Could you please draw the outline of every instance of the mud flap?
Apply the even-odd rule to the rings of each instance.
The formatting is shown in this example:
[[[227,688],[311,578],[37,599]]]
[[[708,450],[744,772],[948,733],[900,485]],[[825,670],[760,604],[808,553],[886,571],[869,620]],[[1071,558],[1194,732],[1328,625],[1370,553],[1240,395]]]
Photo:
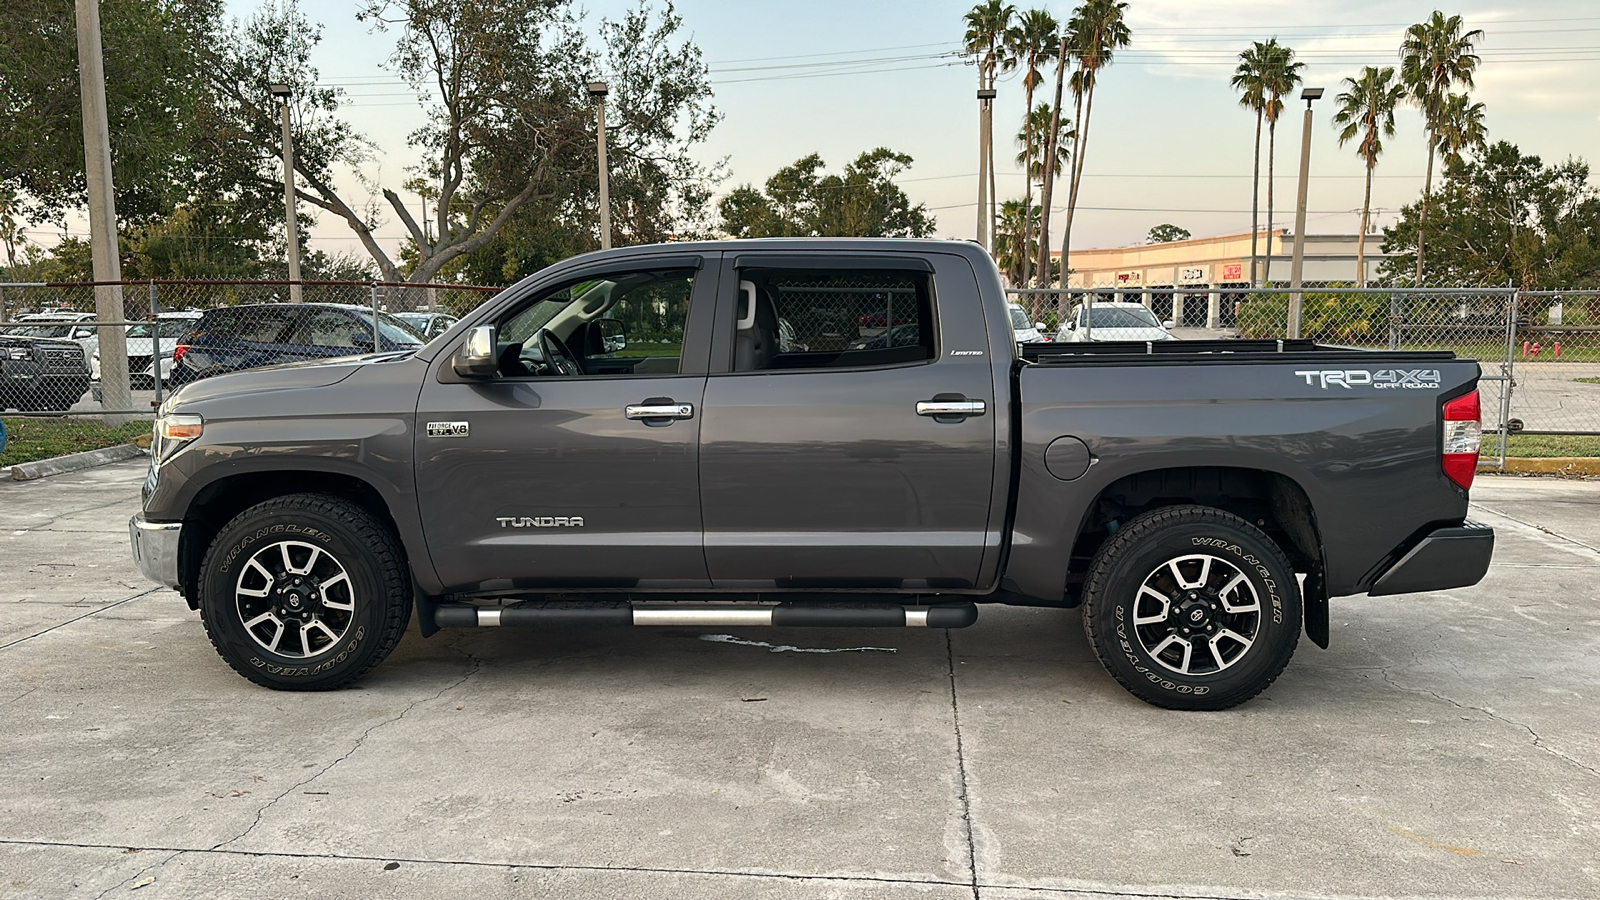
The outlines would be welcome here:
[[[1329,602],[1324,575],[1318,567],[1306,576],[1302,589],[1304,612],[1305,633],[1310,640],[1322,649],[1327,649],[1329,645]]]
[[[436,620],[437,604],[421,590],[420,586],[413,579],[413,589],[417,622],[421,636],[425,638],[430,637],[441,630]]]

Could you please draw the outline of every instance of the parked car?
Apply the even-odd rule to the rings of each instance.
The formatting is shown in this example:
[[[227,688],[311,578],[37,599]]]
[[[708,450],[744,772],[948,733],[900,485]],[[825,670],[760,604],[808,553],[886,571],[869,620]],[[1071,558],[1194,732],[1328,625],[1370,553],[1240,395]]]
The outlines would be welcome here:
[[[1172,321],[1162,322],[1146,307],[1139,303],[1121,302],[1108,302],[1075,306],[1070,316],[1064,319],[1056,335],[1056,341],[1069,343],[1127,341],[1168,341],[1177,339],[1167,330],[1175,325]]]
[[[13,409],[26,412],[67,410],[81,399],[90,387],[90,370],[81,346],[72,341],[0,334],[0,410]]]
[[[174,348],[169,382],[179,385],[220,374],[286,363],[415,349],[426,343],[422,336],[389,314],[379,313],[375,341],[372,309],[362,306],[304,303],[239,305],[206,311]]]
[[[1320,647],[1329,644],[1329,598],[1444,590],[1478,583],[1491,561],[1494,531],[1466,520],[1481,435],[1477,363],[1444,351],[1366,351],[1298,341],[1202,341],[1149,344],[1016,344],[997,267],[981,247],[956,241],[788,240],[641,245],[575,257],[538,272],[474,310],[451,337],[411,351],[238,372],[180,387],[161,408],[141,512],[130,521],[134,557],[148,578],[180,590],[224,660],[246,679],[279,690],[326,690],[352,683],[392,652],[415,610],[423,636],[445,627],[691,626],[968,627],[984,603],[1081,608],[1086,637],[1111,675],[1142,700],[1171,709],[1224,709],[1268,688],[1290,661],[1302,629]],[[870,279],[916,298],[913,319],[877,347],[781,350],[779,323],[795,309],[847,305],[815,287]],[[684,296],[682,337],[634,358],[607,350],[607,335],[625,336],[623,310],[661,295]],[[292,311],[272,306],[280,341],[293,332]],[[1315,671],[1297,679],[1297,700],[1319,690]]]
[[[154,330],[150,323],[139,323],[127,326],[127,357],[131,388],[148,390],[153,389],[158,367],[163,384],[170,380],[173,353],[180,339],[193,331],[203,314],[197,310],[159,313]],[[100,369],[100,354],[97,346],[93,354],[92,368],[98,373]],[[159,334],[153,347],[151,336],[152,329]]]
[[[89,363],[92,379],[98,380],[100,374],[96,352],[98,348],[98,328],[82,323],[95,321],[95,313],[65,311],[29,314],[19,317],[14,324],[3,328],[4,333],[18,336],[72,341],[80,345]]]
[[[444,313],[430,312],[401,312],[393,314],[395,318],[406,324],[424,338],[430,340],[444,333],[458,321],[458,317]]]
[[[1030,321],[1026,311],[1018,304],[1009,304],[1007,308],[1015,339],[1019,343],[1028,343],[1051,342],[1051,337],[1044,333],[1045,324],[1041,322],[1035,323]]]

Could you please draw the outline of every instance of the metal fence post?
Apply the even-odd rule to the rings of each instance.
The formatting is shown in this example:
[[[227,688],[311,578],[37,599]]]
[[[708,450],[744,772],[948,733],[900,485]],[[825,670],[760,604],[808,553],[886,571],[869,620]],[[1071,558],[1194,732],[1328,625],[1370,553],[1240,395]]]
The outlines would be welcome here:
[[[370,298],[372,321],[373,349],[375,353],[380,350],[379,313],[379,288],[377,283],[373,282],[370,286]]]
[[[1392,351],[1400,349],[1400,331],[1403,318],[1402,310],[1403,306],[1403,297],[1397,290],[1391,293],[1390,302],[1388,338],[1388,349]]]
[[[161,347],[160,308],[157,283],[152,279],[149,284],[149,312],[151,336],[151,360],[154,385],[154,406],[159,408],[163,400],[163,391],[164,377],[162,371],[162,365],[164,354]]]
[[[1513,287],[1508,297],[1504,355],[1502,366],[1502,381],[1498,465],[1503,471],[1508,449],[1511,417],[1513,408],[1512,397],[1514,389],[1515,336],[1519,312],[1520,291]]]
[[[1084,325],[1086,342],[1092,342],[1093,337],[1092,324],[1094,299],[1096,295],[1094,291],[1085,292],[1085,300],[1084,304],[1085,312],[1085,320]]]

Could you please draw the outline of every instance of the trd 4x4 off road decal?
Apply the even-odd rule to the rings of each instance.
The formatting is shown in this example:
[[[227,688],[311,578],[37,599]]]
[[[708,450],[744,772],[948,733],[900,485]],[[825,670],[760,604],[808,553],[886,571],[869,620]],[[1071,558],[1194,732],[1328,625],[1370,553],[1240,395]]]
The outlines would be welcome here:
[[[1372,387],[1376,389],[1425,390],[1437,390],[1440,386],[1440,371],[1428,369],[1411,370],[1399,369],[1370,370],[1364,369],[1341,369],[1337,370],[1298,370],[1293,373],[1298,377],[1302,377],[1307,385],[1320,387],[1325,390],[1331,387],[1339,387],[1350,390],[1356,387]]]

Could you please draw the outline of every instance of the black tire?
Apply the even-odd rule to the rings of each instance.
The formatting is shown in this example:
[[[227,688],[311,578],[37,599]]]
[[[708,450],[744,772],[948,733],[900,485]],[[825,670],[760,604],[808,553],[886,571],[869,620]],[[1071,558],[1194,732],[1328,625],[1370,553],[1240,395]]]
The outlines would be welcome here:
[[[1296,647],[1302,622],[1301,596],[1294,570],[1278,546],[1258,529],[1232,513],[1205,506],[1179,506],[1156,509],[1132,519],[1105,542],[1091,563],[1084,586],[1084,627],[1090,642],[1106,669],[1132,694],[1158,707],[1187,710],[1221,710],[1241,704],[1267,688],[1286,667]]]
[[[205,553],[199,576],[201,619],[218,654],[236,671],[254,683],[278,690],[331,690],[350,684],[385,659],[395,647],[410,620],[412,593],[403,551],[392,531],[368,510],[337,496],[307,493],[278,497],[247,509],[222,528]]]

